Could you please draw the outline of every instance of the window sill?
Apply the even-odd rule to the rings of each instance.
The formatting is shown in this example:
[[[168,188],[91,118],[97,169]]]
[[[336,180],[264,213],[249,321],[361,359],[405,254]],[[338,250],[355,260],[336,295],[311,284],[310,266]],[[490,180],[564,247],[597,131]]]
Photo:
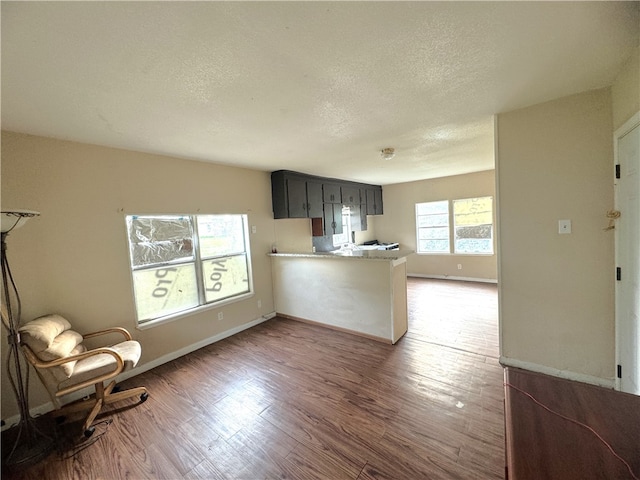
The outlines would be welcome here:
[[[247,299],[253,297],[255,292],[249,292],[244,294],[220,301],[215,303],[203,305],[187,310],[179,312],[159,318],[139,323],[136,327],[137,330],[145,330],[169,323],[178,320],[191,316],[202,313],[209,310],[218,309],[226,305]]]

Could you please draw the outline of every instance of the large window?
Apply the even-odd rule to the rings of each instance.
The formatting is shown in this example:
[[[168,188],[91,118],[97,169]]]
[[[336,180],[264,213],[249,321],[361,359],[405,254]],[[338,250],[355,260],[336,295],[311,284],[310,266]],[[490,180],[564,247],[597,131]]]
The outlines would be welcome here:
[[[170,317],[174,315],[206,305],[215,305],[252,294],[251,265],[246,215],[184,215],[142,216],[131,215],[126,217],[136,310],[139,324]]]
[[[457,254],[493,254],[493,213],[492,209],[493,197],[473,198],[452,200],[451,205],[448,200],[416,204],[417,253],[447,254],[453,252]]]

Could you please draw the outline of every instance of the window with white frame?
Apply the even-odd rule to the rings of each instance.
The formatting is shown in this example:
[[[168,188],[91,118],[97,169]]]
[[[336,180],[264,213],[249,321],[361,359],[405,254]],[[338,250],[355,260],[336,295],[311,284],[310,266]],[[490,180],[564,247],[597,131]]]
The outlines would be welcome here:
[[[417,245],[417,253],[450,253],[449,218],[449,204],[447,200],[442,201],[430,202],[416,204]]]
[[[449,254],[452,250],[456,254],[493,254],[493,196],[451,200],[451,209],[449,200],[420,203],[416,204],[417,253]]]
[[[351,223],[351,211],[349,206],[342,206],[342,233],[340,234],[332,235],[332,241],[334,246],[340,246],[351,242],[350,233],[352,228]]]
[[[252,293],[251,263],[246,215],[130,215],[126,218],[136,310],[139,324],[167,318],[202,306],[215,305],[242,298]]]
[[[453,200],[454,240],[454,252],[457,254],[493,254],[493,211],[492,207],[493,197],[480,197],[478,198],[473,198]]]

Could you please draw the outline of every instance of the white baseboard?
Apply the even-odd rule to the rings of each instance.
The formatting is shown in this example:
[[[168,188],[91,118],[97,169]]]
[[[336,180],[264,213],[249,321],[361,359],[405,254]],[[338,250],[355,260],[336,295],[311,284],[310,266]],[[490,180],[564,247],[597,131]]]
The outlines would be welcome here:
[[[497,284],[498,283],[497,279],[476,278],[472,277],[451,276],[447,275],[436,275],[424,274],[412,273],[408,272],[407,275],[409,277],[428,278],[449,280],[462,281],[474,282],[489,283]]]
[[[613,379],[602,378],[570,371],[554,369],[554,368],[542,365],[500,356],[499,362],[502,366],[518,368],[561,378],[611,389],[614,389],[615,384]]]
[[[120,382],[140,374],[206,346],[224,339],[264,322],[276,316],[276,312],[272,312],[245,324],[238,326],[175,351],[153,360],[121,374],[115,379]],[[93,393],[93,387],[87,387],[87,388],[77,391],[65,396],[64,401],[65,404],[78,400]],[[55,408],[52,402],[49,402],[30,408],[31,415],[35,417],[53,411]],[[1,430],[3,431],[18,423],[21,417],[17,414],[2,420],[6,421]]]

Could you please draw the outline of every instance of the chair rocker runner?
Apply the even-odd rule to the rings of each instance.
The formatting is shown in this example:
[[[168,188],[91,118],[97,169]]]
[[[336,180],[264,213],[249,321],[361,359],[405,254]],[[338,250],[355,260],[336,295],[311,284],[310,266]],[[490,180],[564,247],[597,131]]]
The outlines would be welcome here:
[[[115,377],[121,373],[135,367],[141,356],[141,347],[124,328],[116,327],[82,335],[71,329],[71,324],[61,316],[53,314],[40,317],[19,327],[21,345],[28,361],[35,369],[60,416],[79,411],[91,409],[83,425],[84,436],[89,437],[96,431],[92,424],[104,405],[110,404],[138,395],[141,403],[147,400],[148,394],[146,387],[138,387],[114,393]],[[82,342],[87,339],[106,335],[115,334],[123,336],[125,340],[114,345],[88,350]],[[61,406],[60,397],[85,388],[91,385],[95,385],[95,394],[90,399]],[[104,382],[111,380],[105,388]]]

